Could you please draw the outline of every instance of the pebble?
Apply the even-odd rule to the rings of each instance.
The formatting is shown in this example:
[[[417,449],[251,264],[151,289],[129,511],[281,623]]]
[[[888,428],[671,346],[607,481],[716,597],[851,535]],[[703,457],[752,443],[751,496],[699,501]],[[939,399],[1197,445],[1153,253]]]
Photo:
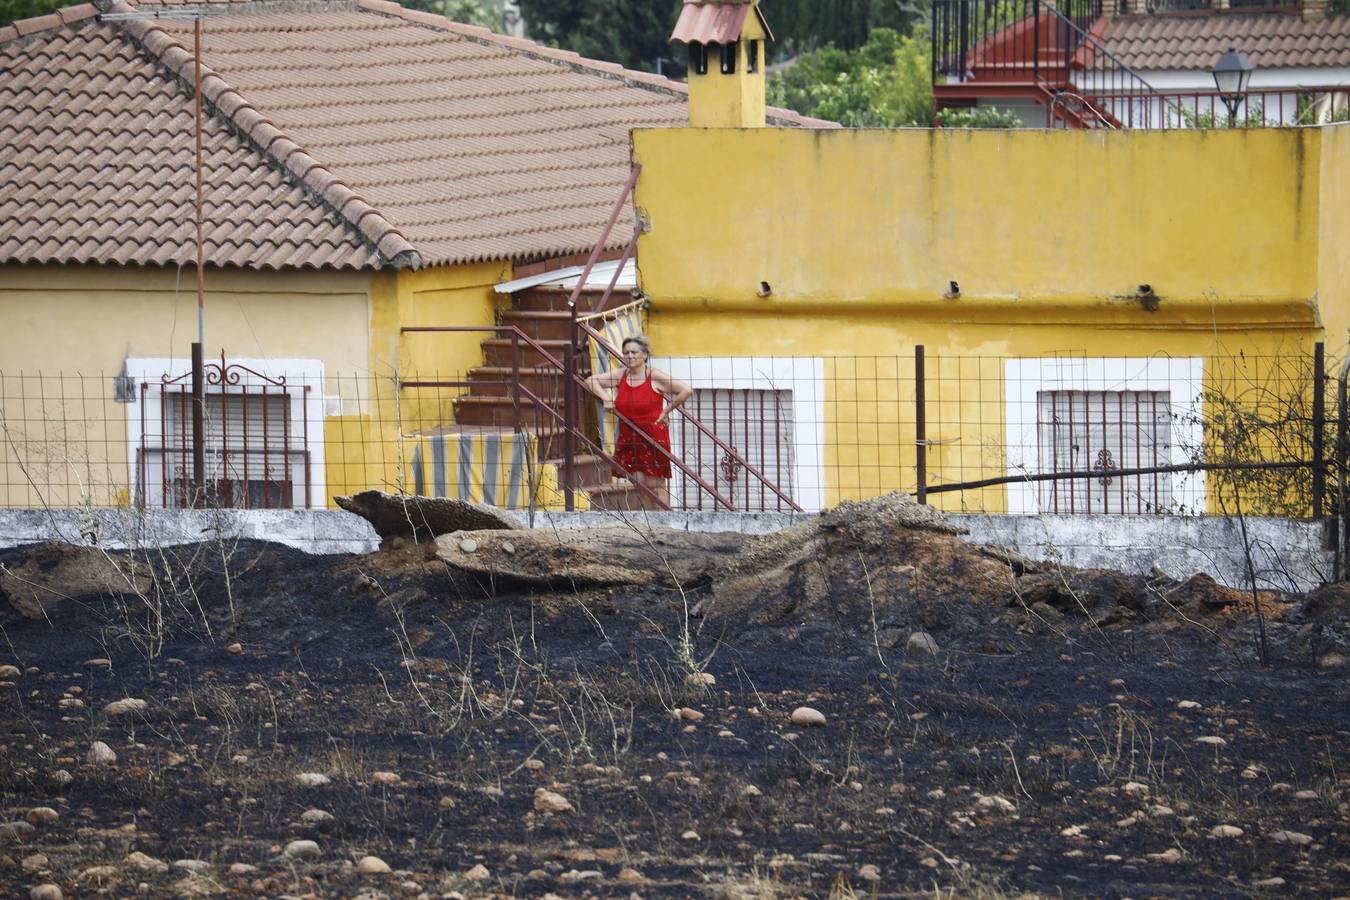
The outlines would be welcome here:
[[[616,874],[616,880],[621,882],[632,883],[644,881],[645,877],[637,870],[630,867],[624,867]]]
[[[1193,742],[1220,747],[1227,746],[1227,741],[1220,736],[1203,736],[1195,738]]]
[[[93,765],[109,766],[115,765],[117,761],[117,757],[114,751],[105,743],[100,741],[95,741],[91,746],[86,757],[87,762]]]
[[[527,769],[533,771],[540,771],[545,767],[545,763],[541,760],[536,758],[532,758],[525,761],[524,766]]]
[[[691,829],[684,831],[681,835],[681,839],[687,841],[697,841],[701,840],[700,834]]]
[[[1237,826],[1226,824],[1222,824],[1214,827],[1210,832],[1211,836],[1218,838],[1232,838],[1241,837],[1244,833],[1243,829]]]
[[[1198,702],[1190,700],[1183,700],[1177,703],[1177,708],[1183,710],[1198,709],[1203,706]]]
[[[168,864],[140,851],[132,851],[126,858],[126,863],[133,868],[143,871],[158,873],[166,872],[170,869]]]
[[[87,667],[100,668],[110,668],[112,665],[111,660],[104,658],[92,658],[84,662],[83,665]]]
[[[228,867],[227,872],[232,875],[241,876],[253,874],[259,871],[257,867],[246,863],[237,862],[232,864]]]
[[[1320,796],[1317,791],[1311,790],[1300,790],[1293,793],[1293,798],[1297,800],[1311,801],[1320,799]]]
[[[502,551],[509,555],[513,555],[516,551],[516,548],[513,542],[509,541],[503,541],[500,546]]]
[[[1314,839],[1310,835],[1294,831],[1286,830],[1281,830],[1273,832],[1269,835],[1270,839],[1278,843],[1287,843],[1296,846],[1306,846],[1312,844]]]
[[[134,712],[142,712],[146,711],[146,702],[140,698],[128,698],[121,700],[115,700],[107,706],[103,707],[104,715],[130,715]]]
[[[361,874],[367,875],[380,874],[385,874],[392,871],[389,865],[383,860],[375,856],[368,855],[361,858],[356,865],[356,871]]]
[[[24,857],[21,861],[21,867],[26,871],[36,871],[44,868],[48,866],[50,860],[45,854],[39,853],[35,853]]]
[[[16,821],[0,824],[0,839],[12,839],[21,841],[29,838],[36,833],[36,828],[27,822],[23,821]]]
[[[311,840],[295,840],[286,844],[283,853],[286,857],[294,859],[307,858],[311,858],[320,856],[320,849],[317,843]]]
[[[472,881],[483,881],[487,880],[491,877],[489,870],[481,863],[474,866],[465,872],[463,877],[467,880]]]
[[[60,818],[59,813],[55,810],[49,807],[36,807],[29,810],[25,816],[26,821],[36,826],[46,826],[56,824]]]
[[[1158,817],[1166,817],[1174,815],[1174,810],[1168,806],[1162,805],[1153,805],[1150,810],[1151,815]]]
[[[332,780],[326,775],[321,773],[305,772],[296,775],[296,782],[302,786],[311,787],[323,786],[329,784]]]
[[[860,880],[871,882],[876,882],[881,880],[881,873],[878,867],[872,864],[866,864],[859,867],[857,874]]]
[[[182,859],[174,861],[171,865],[173,868],[188,872],[192,874],[202,874],[211,870],[211,864],[206,861],[198,859]]]
[[[1323,668],[1334,668],[1346,665],[1346,657],[1339,653],[1333,651],[1322,656],[1318,662],[1319,666]]]
[[[477,542],[468,538],[460,539],[459,547],[462,552],[470,554],[474,553],[478,548]]]
[[[688,707],[682,707],[674,710],[674,717],[678,719],[690,721],[702,721],[705,717],[703,713]]]
[[[1271,888],[1284,886],[1287,882],[1282,877],[1274,876],[1254,882],[1255,886],[1262,887],[1267,887]]]
[[[988,812],[1011,812],[1016,810],[1015,804],[1002,796],[994,795],[978,795],[976,804],[979,809]]]
[[[1083,835],[1084,829],[1078,825],[1071,825],[1060,830],[1060,835],[1064,837],[1075,837]]]
[[[118,880],[122,873],[116,866],[108,865],[100,865],[86,868],[79,873],[78,882],[91,882],[97,885]]]
[[[741,792],[741,796],[752,797],[757,797],[762,796],[762,792],[756,785],[746,785]]]
[[[826,725],[826,717],[819,711],[810,707],[802,706],[793,710],[790,716],[791,723],[800,727],[822,727]]]
[[[910,654],[918,654],[927,653],[935,656],[939,651],[939,646],[935,639],[927,633],[922,631],[917,631],[910,634],[906,643],[906,652]]]
[[[330,825],[335,821],[335,817],[330,813],[324,810],[316,808],[310,808],[300,815],[301,821],[308,825],[319,828],[323,828]]]
[[[0,678],[17,678],[22,674],[20,669],[12,665],[4,665],[0,667]]]
[[[243,653],[243,648],[241,644],[237,642],[229,644],[226,648],[227,652],[234,655],[239,655]]]
[[[59,886],[49,883],[33,886],[29,892],[29,896],[30,900],[63,900],[63,894]]]
[[[371,774],[371,784],[390,786],[397,785],[401,782],[401,777],[396,773],[384,771],[378,771]]]
[[[1142,797],[1149,795],[1150,791],[1149,787],[1145,784],[1131,781],[1122,786],[1121,790],[1125,795]]]
[[[698,686],[698,685],[709,686],[715,685],[716,681],[715,677],[712,673],[704,672],[695,672],[688,675],[685,680],[687,684]]]
[[[551,813],[566,813],[573,812],[574,808],[570,802],[560,794],[543,788],[537,788],[534,795],[533,806],[536,811]]]
[[[1181,851],[1174,847],[1171,847],[1164,851],[1157,853],[1153,853],[1147,854],[1147,858],[1155,861],[1172,864],[1180,862],[1182,856]]]

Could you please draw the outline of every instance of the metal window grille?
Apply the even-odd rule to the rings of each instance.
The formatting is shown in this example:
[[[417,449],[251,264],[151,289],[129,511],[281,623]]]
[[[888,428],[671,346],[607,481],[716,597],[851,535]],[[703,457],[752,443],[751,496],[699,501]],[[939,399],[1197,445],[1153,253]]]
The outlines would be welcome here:
[[[1100,471],[1101,475],[1088,479],[1069,479],[1045,482],[1040,487],[1041,509],[1056,513],[1150,514],[1166,512],[1172,501],[1171,475],[1167,473],[1127,476],[1112,475],[1114,470],[1166,465],[1171,461],[1171,412],[1169,391],[1085,391],[1055,390],[1037,392],[1037,427],[1039,466],[1042,472]]]
[[[696,389],[686,406],[704,425],[789,496],[793,496],[794,450],[793,444],[792,395],[791,390],[746,389]],[[726,494],[741,511],[777,510],[783,508],[782,501],[706,435],[691,426],[680,416],[673,418],[675,453],[704,480]],[[711,501],[706,492],[677,469],[672,492],[678,508],[692,509],[711,508]]]

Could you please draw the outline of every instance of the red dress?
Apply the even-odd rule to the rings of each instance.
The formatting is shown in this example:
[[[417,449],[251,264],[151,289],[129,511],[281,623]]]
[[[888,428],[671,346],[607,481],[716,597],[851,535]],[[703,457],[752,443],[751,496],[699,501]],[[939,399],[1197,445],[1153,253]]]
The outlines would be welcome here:
[[[671,446],[668,425],[656,421],[664,406],[665,400],[653,387],[650,371],[645,382],[636,388],[628,385],[628,374],[626,370],[619,380],[615,410],[630,420],[669,453]],[[672,474],[669,458],[658,451],[632,428],[620,420],[614,459],[632,473],[641,473],[651,477],[670,479]],[[615,470],[614,477],[624,477],[622,472]]]

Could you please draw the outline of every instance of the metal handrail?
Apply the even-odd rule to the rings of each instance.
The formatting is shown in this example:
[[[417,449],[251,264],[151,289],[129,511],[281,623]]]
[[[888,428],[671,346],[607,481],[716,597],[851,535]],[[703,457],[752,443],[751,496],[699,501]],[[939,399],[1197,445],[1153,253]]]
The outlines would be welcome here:
[[[498,325],[494,326],[406,326],[400,329],[401,333],[474,332],[506,333],[533,349],[566,376],[568,368],[516,325]],[[615,411],[617,416],[684,473],[730,511],[737,511],[735,505],[636,424],[630,419]],[[590,447],[595,447],[594,443],[581,431],[550,407],[549,414],[563,421],[564,433],[579,437]],[[585,380],[572,373],[573,389],[578,386],[590,393]],[[534,396],[520,383],[518,371],[516,377],[516,390]],[[639,484],[623,466],[615,464],[635,484]],[[610,457],[600,449],[599,455],[608,461]]]
[[[692,414],[680,407],[675,408],[679,413],[705,435],[710,438],[733,459],[759,480],[761,484],[767,487],[781,500],[785,502],[796,512],[805,512],[791,497],[783,493],[781,489],[770,481],[757,469],[746,460],[732,447],[708,428]],[[621,354],[597,331],[582,321],[578,321],[578,327],[590,337],[602,349],[618,360],[622,360]]]
[[[1144,93],[1150,93],[1162,100],[1161,94],[1141,75],[1113,54],[1096,38],[1088,31],[1082,28],[1070,18],[1064,15],[1047,0],[1037,0],[1039,7],[1044,8],[1053,18],[1076,34],[1079,39],[1079,46],[1086,45],[1092,48],[1094,55],[1101,55],[1115,64],[1120,70],[1144,88]],[[1066,53],[1064,65],[1066,78],[1071,67],[1070,58]]]
[[[569,308],[575,310],[577,301],[589,278],[591,271],[599,256],[630,195],[633,194],[641,168],[641,164],[633,163],[630,173],[620,197],[614,207],[598,241],[593,248],[573,289],[567,302]],[[634,246],[639,228],[635,232],[629,246]],[[611,290],[618,274],[611,282]],[[616,272],[622,269],[622,263]],[[604,296],[608,297],[608,290]]]

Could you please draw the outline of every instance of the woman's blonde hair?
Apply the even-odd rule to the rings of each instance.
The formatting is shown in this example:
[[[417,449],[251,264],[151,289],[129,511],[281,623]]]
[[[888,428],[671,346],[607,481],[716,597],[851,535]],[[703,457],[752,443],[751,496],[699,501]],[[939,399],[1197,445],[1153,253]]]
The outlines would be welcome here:
[[[651,349],[649,340],[646,336],[640,335],[634,335],[624,338],[621,344],[621,350],[625,348],[628,343],[636,343],[649,358],[651,355]]]

